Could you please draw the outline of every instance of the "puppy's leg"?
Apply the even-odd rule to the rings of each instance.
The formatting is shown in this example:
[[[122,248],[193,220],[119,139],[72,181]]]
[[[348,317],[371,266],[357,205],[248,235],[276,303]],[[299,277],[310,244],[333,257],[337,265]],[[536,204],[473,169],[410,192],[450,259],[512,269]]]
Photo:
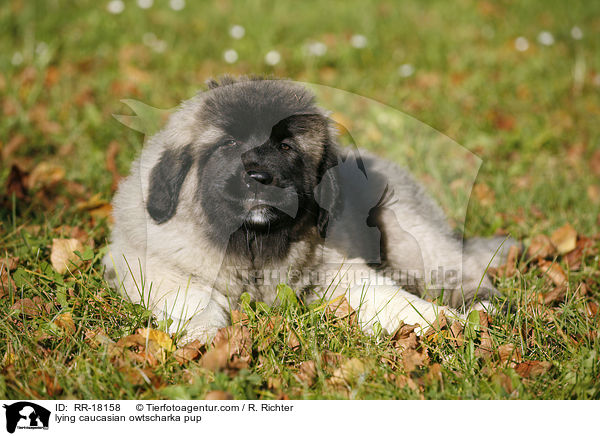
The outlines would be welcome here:
[[[411,281],[419,286],[414,290],[425,297],[437,297],[443,293],[444,302],[455,308],[470,306],[473,300],[489,300],[498,295],[478,257],[463,253],[461,242],[448,232],[447,227],[411,211],[405,211],[399,203],[382,211],[380,220],[383,240],[385,246],[387,267],[393,271],[399,271],[408,278],[417,277]]]
[[[465,320],[460,314],[446,306],[440,306],[422,299],[394,285],[366,285],[355,285],[347,291],[346,296],[350,305],[357,310],[359,323],[364,331],[368,333],[374,333],[374,328],[377,323],[388,333],[392,333],[399,327],[401,322],[408,324],[419,324],[421,328],[417,331],[420,333],[427,329],[436,319],[442,310],[448,317]]]

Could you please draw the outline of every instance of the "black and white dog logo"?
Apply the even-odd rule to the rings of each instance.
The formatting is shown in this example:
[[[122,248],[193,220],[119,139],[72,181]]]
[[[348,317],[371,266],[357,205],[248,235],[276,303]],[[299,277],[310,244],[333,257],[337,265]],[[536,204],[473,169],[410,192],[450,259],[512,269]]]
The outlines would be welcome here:
[[[48,429],[51,412],[43,407],[31,402],[22,401],[7,405],[2,405],[6,410],[6,428],[9,433],[14,433],[16,429]]]

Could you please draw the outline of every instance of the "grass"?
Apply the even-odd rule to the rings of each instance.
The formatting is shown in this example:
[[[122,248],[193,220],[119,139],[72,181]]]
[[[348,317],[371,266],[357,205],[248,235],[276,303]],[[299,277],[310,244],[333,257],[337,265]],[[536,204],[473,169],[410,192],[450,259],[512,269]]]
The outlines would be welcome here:
[[[600,398],[599,315],[591,309],[600,301],[600,270],[597,238],[577,270],[568,268],[564,257],[555,258],[569,276],[566,297],[547,305],[539,304],[539,295],[553,290],[536,262],[523,258],[515,275],[496,282],[514,310],[494,316],[489,328],[476,324],[464,332],[464,344],[458,346],[446,329],[421,340],[419,351],[427,349],[428,359],[413,368],[404,364],[406,357],[389,335],[365,336],[354,324],[336,318],[325,307],[306,307],[299,303],[273,308],[247,305],[250,361],[210,371],[198,360],[181,365],[170,351],[156,364],[114,358],[109,341],[98,346],[88,337],[99,330],[113,342],[149,325],[159,328],[145,309],[122,300],[103,282],[100,262],[111,226],[101,202],[111,200],[113,186],[107,150],[112,141],[116,171],[124,175],[143,142],[143,135],[120,124],[110,115],[132,113],[119,100],[133,98],[159,108],[170,108],[194,94],[208,77],[224,74],[270,74],[337,88],[372,99],[366,105],[354,97],[335,97],[322,90],[322,103],[343,116],[354,142],[406,164],[430,186],[457,226],[470,236],[506,232],[527,242],[537,234],[550,234],[568,221],[581,236],[598,234],[600,176],[597,161],[599,155],[600,27],[600,4],[592,2],[461,2],[372,3],[338,2],[325,14],[321,3],[223,2],[211,7],[190,2],[178,13],[159,0],[147,11],[128,1],[123,13],[111,16],[103,3],[83,2],[67,7],[57,2],[13,2],[0,5],[0,66],[0,92],[2,102],[0,122],[0,257],[20,259],[10,274],[17,287],[0,298],[0,398],[203,398],[209,391],[222,390],[237,398],[324,398],[567,399]],[[75,274],[57,274],[50,262],[52,239],[71,236],[73,227],[84,230],[89,237],[82,252],[83,266]],[[445,149],[462,151],[460,144],[482,159],[477,181],[480,195],[456,194],[450,182],[459,179],[458,187],[469,188],[473,166],[463,159],[443,159]],[[500,357],[496,350],[511,343],[524,361],[551,362],[549,370],[535,377]],[[7,184],[13,163],[30,174],[25,195],[20,196]],[[305,43],[321,40],[328,47],[324,56],[306,56]],[[304,362],[315,362],[312,384],[297,376]],[[243,24],[247,35],[237,41],[228,34],[231,24]],[[270,49],[281,52],[282,62],[270,67],[263,58]],[[358,50],[349,43],[352,34],[365,34],[368,46]],[[536,40],[543,29],[553,33],[555,44],[546,47]],[[240,60],[228,65],[222,58],[226,49],[236,49]],[[529,40],[529,50],[517,52],[513,41],[521,35]],[[493,353],[478,353],[487,334],[491,337]],[[17,310],[15,303],[27,297],[36,303],[28,309]],[[402,64],[412,64],[415,73],[404,78],[398,71]],[[570,36],[575,25],[584,32],[581,41]],[[419,150],[413,157],[403,151],[405,142]],[[587,295],[576,291],[585,283]]]

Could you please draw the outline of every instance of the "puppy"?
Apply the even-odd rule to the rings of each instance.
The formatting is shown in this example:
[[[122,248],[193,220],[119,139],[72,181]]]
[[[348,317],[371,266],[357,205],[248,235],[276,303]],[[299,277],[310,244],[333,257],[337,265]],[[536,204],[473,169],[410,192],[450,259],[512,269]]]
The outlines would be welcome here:
[[[210,340],[219,328],[226,326],[242,292],[270,304],[276,300],[276,285],[284,281],[306,300],[344,295],[359,314],[360,325],[369,333],[377,325],[392,333],[402,321],[428,326],[441,310],[460,318],[459,310],[476,300],[487,301],[498,294],[484,271],[503,240],[477,240],[464,245],[452,232],[442,211],[403,168],[360,149],[341,149],[337,144],[335,127],[307,89],[288,81],[225,77],[221,82],[210,81],[208,90],[183,103],[160,132],[151,137],[127,177],[121,183],[113,201],[114,221],[109,250],[104,260],[106,280],[130,300],[149,306],[158,318],[170,320],[170,331],[185,331],[184,340]],[[444,307],[422,299],[440,297]]]

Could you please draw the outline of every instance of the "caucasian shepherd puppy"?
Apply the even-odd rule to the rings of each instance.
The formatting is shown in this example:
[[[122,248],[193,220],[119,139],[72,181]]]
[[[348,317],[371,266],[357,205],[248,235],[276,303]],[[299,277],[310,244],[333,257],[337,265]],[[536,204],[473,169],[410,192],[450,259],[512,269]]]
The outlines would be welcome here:
[[[345,295],[352,307],[358,310],[361,326],[369,332],[377,322],[390,333],[403,321],[427,326],[441,309],[458,317],[476,298],[484,304],[497,294],[484,271],[503,240],[478,240],[465,243],[452,232],[443,213],[405,169],[359,149],[339,149],[333,124],[305,87],[288,81],[225,77],[219,82],[210,81],[208,90],[183,103],[170,118],[165,128],[150,139],[114,198],[114,227],[108,254],[104,260],[108,282],[136,302],[148,305],[159,318],[172,319],[171,330],[186,330],[185,340],[196,339],[206,341],[229,322],[229,312],[238,306],[239,297],[244,291],[260,302],[274,303],[277,283],[285,282],[305,299]],[[438,306],[420,297],[439,297],[444,306]]]

